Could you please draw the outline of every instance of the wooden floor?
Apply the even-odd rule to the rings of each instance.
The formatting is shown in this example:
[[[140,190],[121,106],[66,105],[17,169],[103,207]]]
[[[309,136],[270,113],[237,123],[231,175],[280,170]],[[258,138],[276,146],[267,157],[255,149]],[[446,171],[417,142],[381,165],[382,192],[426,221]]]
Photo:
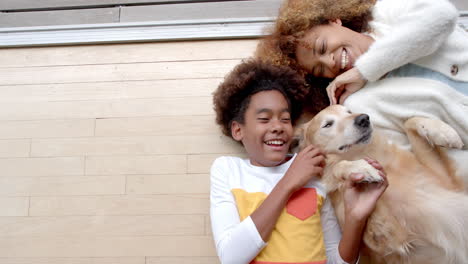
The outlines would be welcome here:
[[[214,158],[226,154],[243,155],[240,147],[221,135],[214,123],[211,94],[226,73],[243,58],[251,56],[256,44],[254,40],[220,41],[89,46],[13,49],[0,49],[0,264],[205,264],[218,263],[210,231],[209,212],[209,167]]]

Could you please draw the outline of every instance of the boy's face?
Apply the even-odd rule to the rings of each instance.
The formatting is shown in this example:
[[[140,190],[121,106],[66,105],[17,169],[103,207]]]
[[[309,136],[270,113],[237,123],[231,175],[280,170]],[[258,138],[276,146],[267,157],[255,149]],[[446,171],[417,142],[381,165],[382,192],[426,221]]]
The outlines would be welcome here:
[[[234,121],[232,125],[232,134],[234,139],[242,142],[253,165],[269,167],[279,165],[284,162],[290,146],[293,134],[293,128],[291,123],[289,107],[287,101],[280,91],[273,90],[255,93],[251,98],[250,103],[246,111],[243,124]]]

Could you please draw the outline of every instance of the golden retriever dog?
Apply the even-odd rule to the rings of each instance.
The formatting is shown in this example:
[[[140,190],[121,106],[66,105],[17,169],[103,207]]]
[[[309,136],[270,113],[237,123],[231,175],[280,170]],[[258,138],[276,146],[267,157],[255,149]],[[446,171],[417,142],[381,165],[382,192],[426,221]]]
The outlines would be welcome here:
[[[444,148],[460,148],[464,145],[457,133],[450,127],[441,121],[418,117],[411,118],[405,122],[404,128],[412,147],[412,152],[402,149],[390,143],[381,135],[374,132],[368,115],[351,113],[342,105],[334,105],[325,109],[298,129],[300,140],[299,149],[311,144],[321,147],[327,156],[327,163],[321,181],[326,186],[339,222],[343,226],[344,216],[344,206],[343,193],[345,180],[352,173],[363,173],[365,177],[362,184],[383,181],[378,171],[362,159],[367,157],[377,160],[383,167],[389,182],[389,186],[377,203],[375,210],[369,218],[363,236],[363,253],[371,263],[445,264],[450,263],[459,264],[468,263],[468,197],[463,191],[463,182],[456,177],[452,163],[445,154]]]

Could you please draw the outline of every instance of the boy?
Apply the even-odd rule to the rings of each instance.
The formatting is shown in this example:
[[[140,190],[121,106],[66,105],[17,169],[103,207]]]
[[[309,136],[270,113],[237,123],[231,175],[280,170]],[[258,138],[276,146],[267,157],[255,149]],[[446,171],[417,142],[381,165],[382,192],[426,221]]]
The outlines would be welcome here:
[[[214,239],[218,254],[222,263],[256,263],[260,264],[273,263],[355,263],[358,258],[360,243],[366,220],[374,208],[377,200],[386,188],[387,184],[365,188],[357,188],[355,183],[361,179],[363,175],[352,175],[353,182],[348,183],[346,193],[346,222],[343,227],[343,238],[330,202],[326,197],[326,192],[319,181],[319,177],[325,164],[325,159],[321,151],[313,146],[309,146],[293,157],[287,156],[293,136],[293,125],[299,117],[302,110],[301,103],[307,92],[303,79],[289,68],[265,64],[251,60],[240,64],[230,73],[214,94],[214,102],[217,120],[224,134],[241,143],[245,148],[248,156],[246,160],[235,157],[219,157],[213,164],[211,170],[211,208],[210,212]],[[374,161],[369,161],[376,169],[381,169],[380,165]]]

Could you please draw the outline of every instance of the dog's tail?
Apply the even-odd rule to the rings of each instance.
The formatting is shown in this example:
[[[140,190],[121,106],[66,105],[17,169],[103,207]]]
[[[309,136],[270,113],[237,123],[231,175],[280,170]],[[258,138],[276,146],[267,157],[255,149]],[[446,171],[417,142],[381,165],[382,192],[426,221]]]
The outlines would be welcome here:
[[[428,242],[441,249],[445,254],[446,263],[468,263],[468,197],[465,193],[449,191],[444,189],[435,188],[432,190],[415,190],[427,199],[421,203],[420,211],[430,212],[430,214],[426,214],[425,219],[420,219],[419,223],[423,224],[422,232],[429,232],[424,236],[429,240]]]

